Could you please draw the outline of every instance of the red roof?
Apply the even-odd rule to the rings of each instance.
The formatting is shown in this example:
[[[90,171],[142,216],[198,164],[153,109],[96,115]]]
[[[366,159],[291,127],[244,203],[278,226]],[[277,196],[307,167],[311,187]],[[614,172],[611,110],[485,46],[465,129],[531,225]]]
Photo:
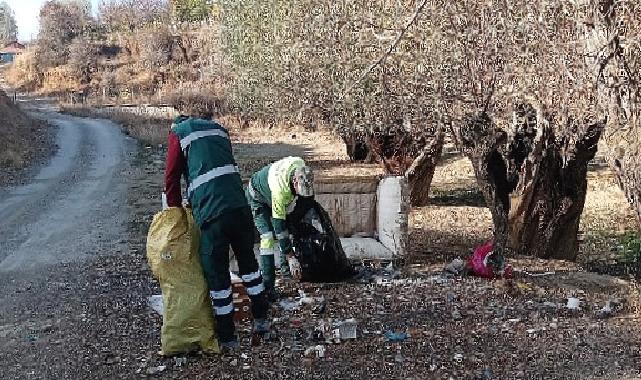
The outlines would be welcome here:
[[[16,41],[12,41],[4,45],[5,50],[7,48],[24,49],[25,47],[26,46]]]
[[[0,49],[0,54],[21,54],[25,47],[24,45],[17,42],[18,41],[12,41],[14,42],[7,43],[4,48]]]

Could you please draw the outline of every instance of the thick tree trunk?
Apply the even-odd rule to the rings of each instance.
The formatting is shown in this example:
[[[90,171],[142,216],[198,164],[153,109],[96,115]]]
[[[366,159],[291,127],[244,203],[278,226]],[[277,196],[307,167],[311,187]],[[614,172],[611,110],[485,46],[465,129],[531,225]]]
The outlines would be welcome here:
[[[527,106],[519,111],[517,120],[509,134],[495,126],[487,115],[483,114],[470,118],[460,129],[458,139],[462,150],[471,160],[480,186],[492,215],[494,226],[495,252],[504,255],[506,251],[544,258],[575,259],[578,252],[577,232],[587,190],[587,164],[594,157],[603,127],[599,124],[575,127],[567,126],[558,136],[540,113]]]
[[[414,161],[406,173],[410,191],[410,202],[413,207],[425,207],[428,203],[429,193],[436,166],[442,154],[444,139],[444,131],[438,130],[434,136],[430,139],[418,157]]]

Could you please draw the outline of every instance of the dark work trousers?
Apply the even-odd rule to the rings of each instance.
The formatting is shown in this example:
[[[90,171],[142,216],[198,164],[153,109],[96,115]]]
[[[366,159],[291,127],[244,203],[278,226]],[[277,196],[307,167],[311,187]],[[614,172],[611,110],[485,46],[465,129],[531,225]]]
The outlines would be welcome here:
[[[217,326],[218,337],[220,342],[228,342],[236,339],[233,317],[234,311],[229,263],[229,250],[230,244],[237,259],[241,279],[252,302],[252,312],[254,319],[263,319],[267,317],[268,309],[268,304],[264,291],[264,287],[261,273],[253,251],[254,231],[253,218],[249,207],[245,207],[226,211],[218,217],[201,225],[200,250],[200,257],[203,270],[210,292],[213,303]]]

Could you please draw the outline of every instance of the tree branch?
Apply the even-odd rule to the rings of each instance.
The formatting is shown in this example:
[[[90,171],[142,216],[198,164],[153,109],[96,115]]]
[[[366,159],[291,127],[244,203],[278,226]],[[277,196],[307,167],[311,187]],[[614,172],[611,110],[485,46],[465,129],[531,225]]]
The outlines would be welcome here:
[[[394,50],[398,45],[408,30],[415,22],[420,14],[427,4],[428,0],[423,0],[411,18],[397,37],[384,54],[380,56],[378,60],[373,63],[345,90],[345,93],[349,92],[369,74],[374,68],[382,63]]]

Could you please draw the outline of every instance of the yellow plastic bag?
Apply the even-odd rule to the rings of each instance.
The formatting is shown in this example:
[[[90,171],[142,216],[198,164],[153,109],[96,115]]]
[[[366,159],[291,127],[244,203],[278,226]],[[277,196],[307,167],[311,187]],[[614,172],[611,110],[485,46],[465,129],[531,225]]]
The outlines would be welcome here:
[[[158,279],[162,291],[163,305],[163,322],[161,332],[162,355],[171,355],[191,351],[199,348],[208,353],[220,353],[218,343],[215,337],[215,327],[212,307],[206,283],[199,260],[199,229],[195,223],[190,209],[171,207],[155,215],[150,227],[147,240],[147,258],[154,276]]]

